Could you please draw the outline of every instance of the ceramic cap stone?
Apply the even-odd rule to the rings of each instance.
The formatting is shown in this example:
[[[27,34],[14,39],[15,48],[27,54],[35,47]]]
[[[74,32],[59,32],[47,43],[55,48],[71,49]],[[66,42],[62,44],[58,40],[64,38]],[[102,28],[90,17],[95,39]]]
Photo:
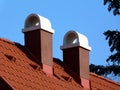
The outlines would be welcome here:
[[[63,46],[61,46],[61,49],[64,49],[73,47],[80,46],[86,49],[91,50],[91,46],[90,48],[87,37],[82,34],[79,33],[75,31],[70,31],[66,33],[63,40]]]
[[[24,28],[22,31],[23,32],[27,32],[32,31],[38,29],[42,29],[51,33],[54,33],[54,30],[52,28],[51,23],[48,19],[37,14],[30,14],[26,19],[25,21]]]

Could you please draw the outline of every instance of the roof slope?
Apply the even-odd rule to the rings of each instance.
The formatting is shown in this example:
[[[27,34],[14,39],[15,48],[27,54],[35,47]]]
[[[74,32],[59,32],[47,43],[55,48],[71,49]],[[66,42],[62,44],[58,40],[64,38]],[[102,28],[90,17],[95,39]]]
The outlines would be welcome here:
[[[96,89],[103,90],[120,90],[120,84],[112,81],[113,80],[110,80],[101,76],[99,76],[95,74],[91,73],[90,75],[91,85],[91,89],[94,90],[98,90]]]
[[[26,54],[27,50],[25,51],[25,48],[21,46],[18,44],[12,42],[8,40],[2,39],[0,39],[0,77],[10,86],[15,90],[40,90],[38,89],[47,90],[63,90],[61,89],[70,90],[82,90],[82,87],[71,78],[70,75],[68,75],[60,65],[54,62],[54,69],[55,75],[52,77],[46,75],[41,69],[40,65],[39,65],[28,58],[30,55]],[[19,45],[19,49],[18,47]],[[23,52],[24,50],[25,52]]]
[[[14,43],[8,40],[0,38],[0,90],[3,89],[5,90],[6,88],[10,90],[14,89],[15,90],[83,90],[83,87],[79,84],[68,74],[64,71],[64,69],[58,61],[54,60],[54,76],[48,76],[44,73],[39,65],[33,61],[32,61],[34,58],[30,52],[23,46],[17,43]],[[90,77],[91,89],[94,90],[115,90],[119,90],[120,88],[120,84],[114,82],[92,73],[91,72]],[[2,86],[4,87],[1,87]],[[6,86],[8,87],[5,87]]]

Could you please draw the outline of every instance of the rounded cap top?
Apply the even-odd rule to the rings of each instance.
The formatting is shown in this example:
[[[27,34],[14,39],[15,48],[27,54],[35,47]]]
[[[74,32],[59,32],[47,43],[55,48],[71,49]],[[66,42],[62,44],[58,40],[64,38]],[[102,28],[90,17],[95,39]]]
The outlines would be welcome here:
[[[75,31],[70,31],[66,33],[64,37],[63,44],[63,46],[61,46],[61,49],[64,49],[73,47],[80,46],[86,49],[91,50],[91,47],[89,46],[87,37],[82,34],[79,33]]]
[[[24,28],[22,31],[23,32],[27,32],[32,31],[38,29],[42,29],[49,32],[54,33],[54,29],[53,31],[50,21],[48,19],[37,14],[30,14],[26,19],[25,21]]]

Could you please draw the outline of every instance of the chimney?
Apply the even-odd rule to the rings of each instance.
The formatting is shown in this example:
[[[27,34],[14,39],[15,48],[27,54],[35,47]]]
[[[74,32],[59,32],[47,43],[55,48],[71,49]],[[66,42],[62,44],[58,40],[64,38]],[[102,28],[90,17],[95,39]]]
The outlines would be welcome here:
[[[89,52],[91,49],[92,48],[88,45],[88,41],[87,37],[75,31],[70,31],[66,33],[64,37],[63,44],[60,48],[62,49],[63,53],[63,57],[64,69],[79,83],[83,86],[85,90],[89,90],[90,89],[89,78]]]
[[[45,73],[49,75],[52,75],[53,73],[53,64],[52,49],[52,35],[54,32],[54,30],[52,29],[50,21],[48,19],[37,14],[30,14],[26,19],[25,21],[24,28],[22,31],[24,33],[25,45],[25,46],[33,55],[34,56],[36,57],[40,65],[41,63],[42,67],[42,68]]]

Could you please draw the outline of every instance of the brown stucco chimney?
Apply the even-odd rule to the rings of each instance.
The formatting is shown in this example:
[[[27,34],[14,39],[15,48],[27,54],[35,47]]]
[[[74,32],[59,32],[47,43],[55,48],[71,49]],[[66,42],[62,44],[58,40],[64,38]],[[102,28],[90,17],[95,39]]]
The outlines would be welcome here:
[[[63,52],[63,61],[65,70],[78,82],[87,90],[91,89],[90,88],[89,79],[89,52],[91,49],[92,48],[88,45],[88,41],[87,37],[75,31],[70,31],[66,33],[64,37],[63,44],[61,47],[61,48]]]
[[[53,74],[53,64],[52,49],[52,35],[54,32],[54,30],[52,29],[50,21],[46,18],[36,14],[30,14],[26,19],[25,21],[24,28],[22,31],[24,34],[25,42],[25,46],[37,59],[40,65],[41,64],[42,64],[42,68],[45,73],[51,75]]]

